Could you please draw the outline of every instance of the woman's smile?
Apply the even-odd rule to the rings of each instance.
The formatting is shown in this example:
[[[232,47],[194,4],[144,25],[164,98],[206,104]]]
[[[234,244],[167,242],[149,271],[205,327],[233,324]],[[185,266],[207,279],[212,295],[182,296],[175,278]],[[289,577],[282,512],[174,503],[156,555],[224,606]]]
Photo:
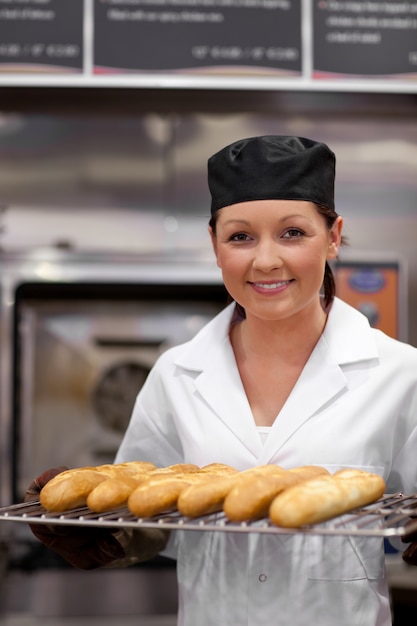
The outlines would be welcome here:
[[[274,293],[282,291],[293,281],[289,280],[283,280],[281,281],[253,281],[255,282],[248,281],[251,286],[259,293],[266,292]]]

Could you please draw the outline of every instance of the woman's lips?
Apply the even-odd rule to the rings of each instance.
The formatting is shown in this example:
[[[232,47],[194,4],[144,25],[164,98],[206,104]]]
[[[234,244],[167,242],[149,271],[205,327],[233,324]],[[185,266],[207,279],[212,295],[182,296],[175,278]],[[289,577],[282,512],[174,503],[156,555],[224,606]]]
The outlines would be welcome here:
[[[264,282],[254,282],[253,284],[258,287],[266,289],[273,289],[281,287],[289,283],[291,281],[278,281],[274,282],[268,282],[270,283]]]
[[[281,291],[284,289],[290,284],[291,280],[284,280],[282,281],[265,282],[263,281],[255,281],[250,283],[255,290],[261,292],[270,291],[268,292]]]

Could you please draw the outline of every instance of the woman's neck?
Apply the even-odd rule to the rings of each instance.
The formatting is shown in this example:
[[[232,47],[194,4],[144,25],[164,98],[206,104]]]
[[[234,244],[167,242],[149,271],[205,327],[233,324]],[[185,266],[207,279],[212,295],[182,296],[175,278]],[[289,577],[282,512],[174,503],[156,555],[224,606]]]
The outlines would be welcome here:
[[[311,311],[307,320],[295,322],[294,318],[287,321],[268,321],[257,319],[249,314],[246,318],[232,327],[230,333],[230,339],[241,379],[252,413],[256,426],[271,426],[280,413],[321,335],[326,323],[326,313],[322,310],[315,315]]]
[[[309,310],[283,320],[266,320],[247,314],[245,319],[238,324],[234,333],[239,336],[239,343],[246,352],[265,356],[269,355],[286,354],[293,358],[297,355],[309,355],[312,351],[323,333],[327,319],[327,314],[320,305],[313,310]]]

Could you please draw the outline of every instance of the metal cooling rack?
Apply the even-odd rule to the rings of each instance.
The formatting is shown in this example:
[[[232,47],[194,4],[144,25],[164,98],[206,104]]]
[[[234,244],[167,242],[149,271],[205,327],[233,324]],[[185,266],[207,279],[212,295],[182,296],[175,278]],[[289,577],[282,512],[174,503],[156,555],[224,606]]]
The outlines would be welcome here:
[[[406,531],[405,527],[407,523],[407,532],[417,532],[417,494],[407,495],[398,493],[387,495],[370,505],[355,510],[322,524],[295,529],[279,528],[266,519],[239,523],[229,521],[222,512],[194,519],[184,517],[176,511],[150,518],[138,518],[132,515],[127,508],[102,514],[98,514],[85,507],[60,513],[47,512],[38,502],[18,504],[0,508],[0,521],[23,522],[29,524],[56,524],[97,527],[163,528],[169,530],[216,531],[231,532],[287,534],[300,533],[322,535],[353,535],[391,537],[404,535]]]

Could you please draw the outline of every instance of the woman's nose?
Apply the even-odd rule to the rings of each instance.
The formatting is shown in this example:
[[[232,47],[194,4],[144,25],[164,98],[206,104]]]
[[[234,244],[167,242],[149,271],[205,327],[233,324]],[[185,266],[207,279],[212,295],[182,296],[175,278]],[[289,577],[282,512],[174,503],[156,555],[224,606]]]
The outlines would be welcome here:
[[[254,269],[265,271],[270,271],[275,268],[282,266],[282,260],[279,247],[275,242],[269,240],[261,242],[256,246],[253,264]]]

